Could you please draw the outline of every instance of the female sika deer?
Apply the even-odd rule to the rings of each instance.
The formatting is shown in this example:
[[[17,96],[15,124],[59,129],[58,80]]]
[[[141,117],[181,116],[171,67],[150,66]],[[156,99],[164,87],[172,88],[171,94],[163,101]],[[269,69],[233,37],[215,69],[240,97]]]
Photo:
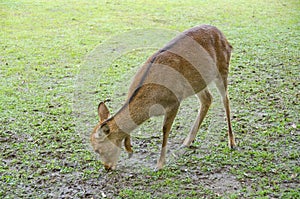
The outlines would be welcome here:
[[[121,143],[124,140],[126,150],[131,154],[132,152],[130,142],[130,132],[152,116],[160,115],[164,115],[163,132],[163,139],[160,157],[157,164],[157,168],[161,169],[165,163],[165,159],[167,148],[167,141],[171,127],[178,110],[180,104],[182,100],[192,95],[196,94],[201,103],[200,109],[197,117],[192,129],[182,145],[186,146],[190,146],[196,136],[196,134],[209,108],[213,98],[207,88],[208,85],[214,81],[221,95],[225,109],[228,125],[228,129],[229,147],[233,148],[235,145],[235,141],[231,126],[230,115],[229,99],[227,91],[227,81],[230,57],[232,48],[222,33],[215,27],[208,25],[203,25],[195,27],[184,32],[172,40],[163,48],[150,57],[140,69],[135,76],[131,84],[126,102],[116,114],[109,118],[109,111],[103,102],[99,103],[98,110],[100,120],[91,135],[91,143],[95,151],[99,153],[106,170],[115,169],[121,150]]]

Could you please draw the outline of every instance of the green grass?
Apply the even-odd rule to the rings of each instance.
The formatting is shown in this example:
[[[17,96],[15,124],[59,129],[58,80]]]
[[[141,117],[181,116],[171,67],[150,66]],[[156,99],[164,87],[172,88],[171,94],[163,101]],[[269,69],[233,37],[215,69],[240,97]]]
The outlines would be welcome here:
[[[297,0],[283,1],[260,1],[256,0],[244,1],[123,1],[37,1],[23,0],[17,1],[0,1],[0,150],[0,198],[100,198],[104,196],[110,198],[299,198],[300,149],[299,116],[299,83],[300,66],[299,52],[300,34],[299,21],[300,6]],[[96,107],[99,101],[109,98],[113,100],[108,104],[112,112],[116,112],[124,100],[129,82],[137,67],[158,48],[168,41],[178,31],[182,31],[199,24],[212,24],[222,30],[234,48],[231,62],[229,90],[233,115],[233,128],[236,134],[239,150],[232,151],[227,148],[226,127],[223,110],[217,95],[210,111],[202,126],[192,149],[178,151],[177,148],[188,131],[195,115],[198,105],[194,98],[188,100],[183,104],[172,130],[169,145],[171,151],[165,169],[159,172],[153,172],[154,162],[158,156],[161,132],[161,118],[149,121],[132,134],[135,153],[133,160],[127,160],[123,153],[117,171],[110,173],[103,171],[101,164],[90,147],[88,137],[92,126],[97,122]],[[116,49],[115,54],[106,54],[105,50]],[[182,154],[175,158],[172,152]],[[146,36],[139,34],[144,31],[150,35]],[[104,59],[96,61],[94,56]]]

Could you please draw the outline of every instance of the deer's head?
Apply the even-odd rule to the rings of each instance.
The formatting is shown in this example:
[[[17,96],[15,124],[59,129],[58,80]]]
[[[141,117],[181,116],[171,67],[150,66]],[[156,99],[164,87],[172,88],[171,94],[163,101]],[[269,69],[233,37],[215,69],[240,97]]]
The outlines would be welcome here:
[[[102,162],[103,163],[106,170],[114,170],[116,167],[117,162],[121,152],[121,144],[123,139],[118,136],[118,132],[114,132],[119,130],[115,128],[114,128],[107,119],[108,119],[110,114],[109,111],[106,106],[103,102],[101,102],[98,107],[98,113],[100,120],[96,127],[94,129],[90,137],[91,144],[95,152],[99,154]]]

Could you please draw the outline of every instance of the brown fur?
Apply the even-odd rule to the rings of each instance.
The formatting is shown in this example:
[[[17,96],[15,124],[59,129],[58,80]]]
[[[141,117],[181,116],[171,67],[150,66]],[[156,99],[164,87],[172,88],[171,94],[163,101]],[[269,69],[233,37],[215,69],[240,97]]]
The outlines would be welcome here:
[[[95,151],[99,153],[106,169],[115,169],[120,152],[121,144],[124,140],[126,151],[132,154],[129,133],[134,129],[152,116],[159,115],[165,115],[163,127],[163,140],[161,154],[157,164],[157,168],[161,169],[165,163],[167,141],[170,130],[180,104],[183,99],[196,94],[200,100],[201,104],[197,118],[193,127],[183,144],[185,146],[189,146],[195,138],[198,130],[207,112],[212,101],[212,97],[207,88],[208,83],[215,82],[218,89],[222,97],[227,117],[228,126],[229,145],[232,149],[235,145],[234,135],[231,127],[229,101],[227,90],[227,81],[229,64],[232,47],[228,42],[223,34],[215,27],[207,25],[204,25],[195,27],[184,32],[170,42],[163,48],[148,59],[135,76],[129,89],[127,100],[121,109],[113,116],[109,118],[109,111],[103,102],[99,104],[98,110],[100,121],[91,134],[91,143]]]

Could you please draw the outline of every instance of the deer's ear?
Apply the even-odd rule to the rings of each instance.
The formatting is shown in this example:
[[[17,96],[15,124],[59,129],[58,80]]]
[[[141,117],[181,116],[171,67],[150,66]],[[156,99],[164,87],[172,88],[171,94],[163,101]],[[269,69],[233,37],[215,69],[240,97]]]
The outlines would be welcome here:
[[[100,119],[100,122],[102,122],[106,120],[110,115],[110,113],[108,109],[104,103],[105,102],[100,102],[98,106],[98,115]]]

